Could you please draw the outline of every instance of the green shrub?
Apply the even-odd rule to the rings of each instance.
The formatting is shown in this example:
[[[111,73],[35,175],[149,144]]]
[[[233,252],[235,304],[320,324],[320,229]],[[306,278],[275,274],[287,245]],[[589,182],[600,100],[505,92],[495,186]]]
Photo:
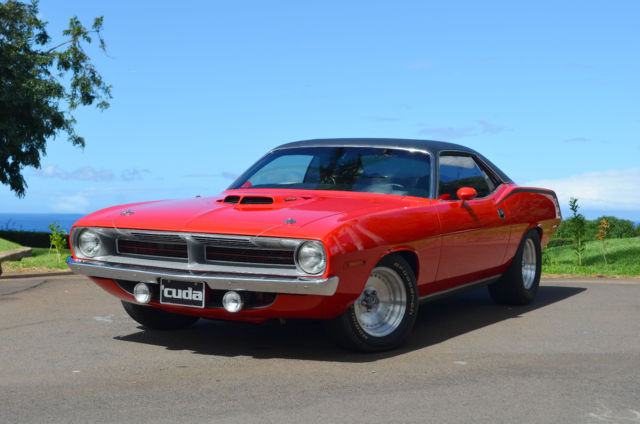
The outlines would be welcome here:
[[[50,249],[54,248],[56,252],[58,262],[62,262],[61,254],[63,250],[67,248],[67,241],[68,235],[65,231],[61,229],[59,224],[54,221],[53,223],[49,225],[49,229],[52,231],[49,237],[50,241]]]

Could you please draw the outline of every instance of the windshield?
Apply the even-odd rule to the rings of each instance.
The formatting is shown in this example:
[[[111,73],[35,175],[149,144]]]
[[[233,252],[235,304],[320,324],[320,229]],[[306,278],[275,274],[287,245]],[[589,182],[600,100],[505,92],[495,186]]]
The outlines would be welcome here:
[[[231,185],[229,189],[246,188],[279,188],[350,191],[428,197],[430,184],[430,161],[427,153],[381,148],[343,147],[310,147],[276,150],[262,159]]]

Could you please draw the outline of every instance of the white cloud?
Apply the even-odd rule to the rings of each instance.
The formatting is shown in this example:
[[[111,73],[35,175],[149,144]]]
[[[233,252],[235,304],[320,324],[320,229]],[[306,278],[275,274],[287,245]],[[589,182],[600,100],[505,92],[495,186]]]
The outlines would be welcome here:
[[[146,169],[139,170],[134,168],[131,169],[128,169],[124,170],[121,174],[121,179],[125,181],[127,181],[142,180],[144,174],[149,174],[152,172]]]
[[[239,177],[239,174],[237,174],[233,172],[223,171],[220,175],[224,178],[234,180]]]
[[[564,141],[567,143],[584,143],[589,142],[589,139],[585,137],[572,137],[574,138],[565,139]]]
[[[108,169],[96,169],[90,166],[87,166],[68,172],[53,165],[49,165],[35,171],[37,175],[47,178],[56,178],[66,180],[91,181],[113,181],[117,178],[114,172]],[[125,169],[119,176],[120,180],[128,182],[136,180],[142,180],[146,174],[150,174],[151,171],[144,169],[138,169],[133,168]]]
[[[48,166],[35,171],[38,175],[47,178],[57,178],[67,180],[69,179],[85,181],[108,181],[113,179],[114,175],[112,171],[103,169],[101,170],[97,170],[89,166],[79,168],[71,172],[67,172],[53,165]]]
[[[64,179],[68,178],[68,174],[64,171],[63,170],[52,165],[48,166],[38,170],[36,170],[36,173],[41,176],[49,178],[60,178]]]
[[[56,199],[56,200],[51,206],[51,211],[59,213],[86,213],[89,209],[90,201],[83,193],[79,193],[74,195],[62,196]]]
[[[506,129],[506,127],[489,122],[485,120],[478,120],[477,122],[481,127],[480,133],[485,134],[494,134],[504,132]]]
[[[495,134],[503,132],[507,130],[506,127],[489,122],[485,120],[477,120],[475,126],[461,127],[445,127],[425,128],[419,131],[419,134],[444,140],[453,140],[461,138],[486,134]]]
[[[220,173],[194,173],[190,174],[182,175],[182,177],[187,178],[196,178],[200,179],[219,178],[234,180],[241,175],[234,172],[227,171],[223,171]]]
[[[85,181],[109,181],[113,179],[114,175],[112,171],[103,169],[101,170],[97,170],[89,166],[77,169],[70,174],[70,178]]]
[[[635,210],[640,211],[640,198],[635,195],[640,184],[640,168],[628,168],[628,169],[588,172],[563,178],[532,181],[522,185],[528,186],[541,187],[553,189],[557,193],[561,206],[566,207],[571,197],[579,198],[579,205],[586,209],[619,210]]]
[[[476,135],[477,131],[471,127],[438,127],[436,128],[425,128],[420,131],[419,130],[419,134],[444,140],[453,140],[470,136]]]

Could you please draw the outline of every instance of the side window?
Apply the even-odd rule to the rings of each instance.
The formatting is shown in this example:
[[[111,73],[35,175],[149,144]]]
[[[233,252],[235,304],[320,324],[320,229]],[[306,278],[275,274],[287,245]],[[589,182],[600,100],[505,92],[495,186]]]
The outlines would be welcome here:
[[[476,162],[471,156],[448,154],[441,154],[439,162],[439,172],[438,199],[443,200],[458,200],[456,193],[459,188],[464,187],[472,187],[478,192],[478,198],[486,197],[495,189],[495,185],[491,179],[487,174]]]

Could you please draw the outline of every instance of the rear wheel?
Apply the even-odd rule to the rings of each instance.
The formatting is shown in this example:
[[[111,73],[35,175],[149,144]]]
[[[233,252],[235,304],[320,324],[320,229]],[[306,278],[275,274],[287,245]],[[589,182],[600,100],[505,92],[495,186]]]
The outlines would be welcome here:
[[[144,306],[122,301],[123,306],[128,315],[143,326],[150,329],[161,330],[173,330],[185,328],[195,323],[200,318],[191,316],[170,313],[148,306]]]
[[[362,351],[380,351],[392,349],[402,343],[410,332],[415,322],[418,306],[417,288],[414,274],[410,266],[402,257],[393,255],[385,258],[376,265],[369,277],[363,291],[356,301],[342,314],[336,318],[327,322],[327,329],[330,335],[345,347]]]
[[[500,303],[516,305],[525,305],[531,303],[535,297],[539,286],[541,270],[541,250],[539,232],[535,229],[531,229],[524,236],[513,259],[511,264],[497,282],[488,287],[491,295],[494,300]]]

